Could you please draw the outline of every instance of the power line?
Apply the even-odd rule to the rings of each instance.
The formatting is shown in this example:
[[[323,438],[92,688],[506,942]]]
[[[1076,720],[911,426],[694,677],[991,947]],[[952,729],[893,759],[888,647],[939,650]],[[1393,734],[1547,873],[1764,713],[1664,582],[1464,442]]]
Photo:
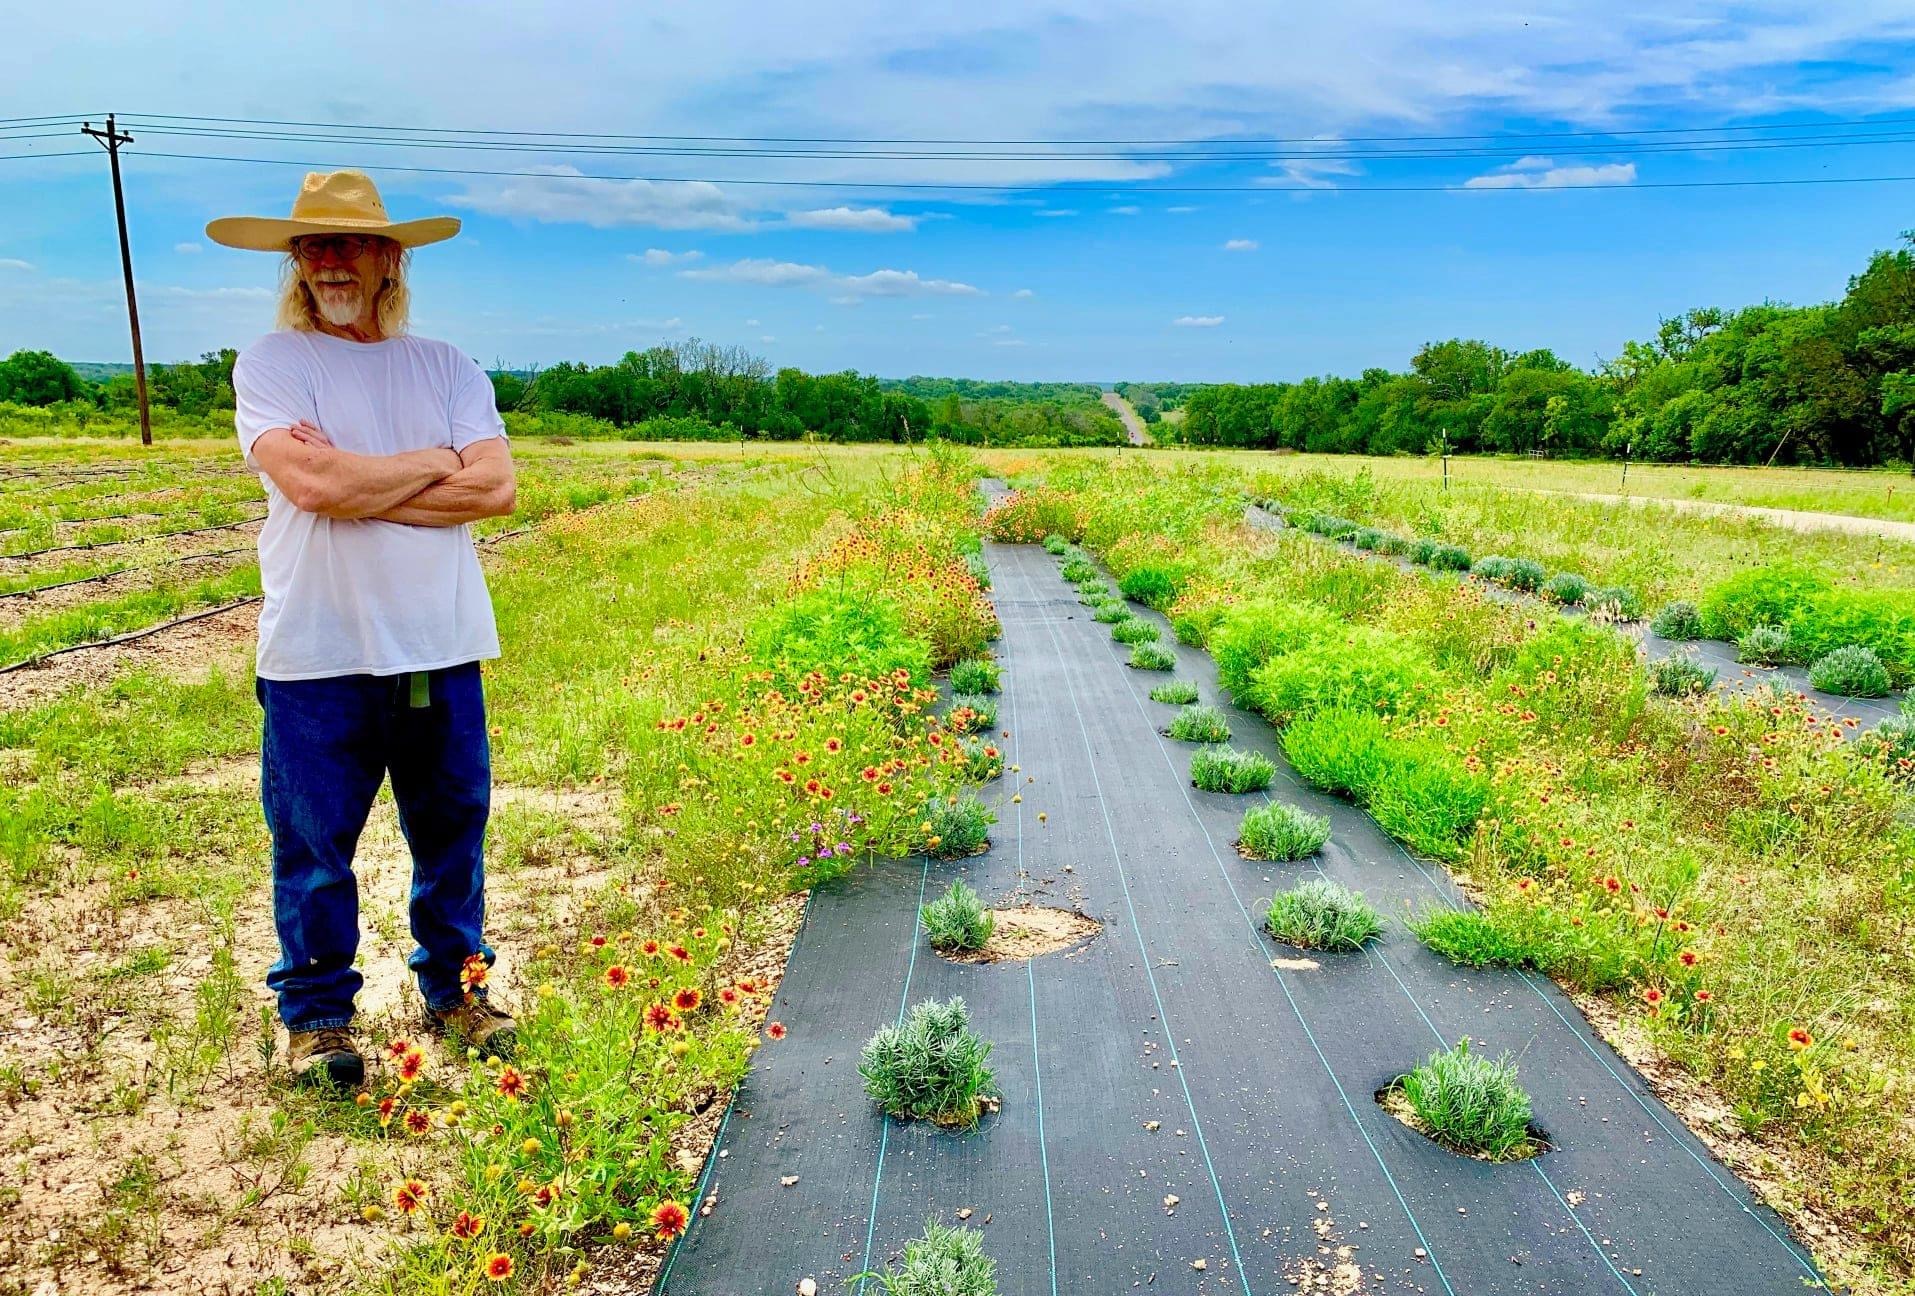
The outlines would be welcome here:
[[[369,132],[438,135],[476,135],[546,139],[593,139],[672,142],[768,144],[861,144],[1015,146],[1063,145],[1164,146],[1191,143],[1189,139],[987,139],[879,137],[787,137],[635,134],[525,131],[466,128],[450,128],[150,114],[136,114],[128,119],[144,123],[176,122],[329,129]],[[1652,135],[1718,133],[1915,125],[1915,117],[1876,119],[1845,119],[1825,122],[1650,128],[1621,131],[1572,131],[1560,132],[1353,136],[1329,142],[1358,143],[1452,142],[1467,140],[1541,140]],[[1244,137],[1235,142],[1250,144],[1306,144],[1323,142],[1320,136]]]
[[[1169,186],[1101,186],[1069,181],[1048,181],[1024,184],[996,184],[972,182],[883,182],[745,178],[705,178],[674,176],[569,174],[548,172],[307,161],[227,155],[204,155],[147,149],[128,155],[132,157],[292,166],[315,170],[364,167],[390,172],[532,179],[550,181],[626,182],[916,191],[1048,192],[1135,195],[1225,193],[1312,193],[1327,194],[1441,192],[1471,193],[1771,187],[1915,182],[1915,175],[1898,175],[1644,182],[1623,185],[1599,184],[1511,185],[1371,185],[1330,187],[1305,185]]]

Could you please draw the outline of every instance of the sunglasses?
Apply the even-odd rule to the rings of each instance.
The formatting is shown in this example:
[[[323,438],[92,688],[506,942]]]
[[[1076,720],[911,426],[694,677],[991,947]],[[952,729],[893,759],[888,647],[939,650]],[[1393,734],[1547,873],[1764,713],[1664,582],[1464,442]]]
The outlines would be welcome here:
[[[335,253],[339,260],[351,261],[380,241],[373,236],[340,235],[304,236],[293,241],[291,246],[294,254],[298,259],[310,262],[320,260],[329,252]]]

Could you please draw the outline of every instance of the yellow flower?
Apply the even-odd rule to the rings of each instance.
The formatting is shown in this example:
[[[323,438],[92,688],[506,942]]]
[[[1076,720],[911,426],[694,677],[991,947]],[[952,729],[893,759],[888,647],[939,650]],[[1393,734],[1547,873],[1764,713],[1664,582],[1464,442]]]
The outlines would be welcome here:
[[[628,1222],[620,1222],[613,1228],[613,1237],[620,1242],[628,1240],[633,1232]]]
[[[1750,1064],[1750,1070],[1758,1072],[1764,1070],[1767,1064],[1763,1059],[1755,1059]]]
[[[504,1167],[500,1164],[495,1162],[488,1165],[484,1173],[487,1183],[497,1183],[501,1178],[504,1172]]]
[[[528,1157],[537,1155],[542,1150],[542,1145],[537,1138],[526,1138],[522,1145],[522,1153]]]

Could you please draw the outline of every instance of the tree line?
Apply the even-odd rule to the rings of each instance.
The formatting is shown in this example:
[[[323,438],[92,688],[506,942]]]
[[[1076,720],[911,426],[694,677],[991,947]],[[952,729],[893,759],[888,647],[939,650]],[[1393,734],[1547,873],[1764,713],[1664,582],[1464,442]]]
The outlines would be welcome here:
[[[1702,307],[1662,321],[1653,340],[1627,342],[1620,354],[1591,370],[1579,369],[1545,349],[1514,353],[1475,339],[1428,343],[1413,356],[1408,373],[1373,367],[1355,378],[1329,376],[1288,383],[1207,385],[1184,392],[1185,419],[1159,427],[1159,438],[1192,444],[1374,454],[1429,453],[1438,450],[1614,457],[1733,464],[1787,463],[1856,466],[1915,462],[1915,231],[1908,232],[1901,248],[1876,253],[1838,301],[1803,307],[1765,303],[1736,310]]]

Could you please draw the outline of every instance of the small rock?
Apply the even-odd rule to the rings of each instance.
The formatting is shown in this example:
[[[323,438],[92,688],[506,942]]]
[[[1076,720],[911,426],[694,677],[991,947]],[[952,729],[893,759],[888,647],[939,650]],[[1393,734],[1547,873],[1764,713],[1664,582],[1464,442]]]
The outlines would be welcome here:
[[[1144,1123],[1143,1128],[1148,1132],[1155,1132],[1161,1128],[1161,1122],[1157,1121],[1149,1121]]]
[[[800,1280],[795,1288],[799,1296],[817,1296],[819,1288],[815,1280],[809,1276]]]
[[[1201,1271],[1207,1270],[1207,1261],[1201,1258],[1191,1262],[1191,1266],[1194,1270]]]
[[[1419,1247],[1414,1249],[1414,1254],[1416,1258],[1421,1259],[1427,1258],[1427,1251],[1423,1248]]]
[[[780,1183],[782,1187],[790,1187],[796,1185],[799,1181],[799,1176],[795,1175],[785,1176],[780,1178]]]
[[[973,1208],[965,1207],[956,1210],[956,1217],[960,1220],[967,1220],[973,1215]]]
[[[1180,1203],[1180,1197],[1174,1195],[1166,1195],[1163,1199],[1163,1205],[1168,1210],[1172,1210]]]

